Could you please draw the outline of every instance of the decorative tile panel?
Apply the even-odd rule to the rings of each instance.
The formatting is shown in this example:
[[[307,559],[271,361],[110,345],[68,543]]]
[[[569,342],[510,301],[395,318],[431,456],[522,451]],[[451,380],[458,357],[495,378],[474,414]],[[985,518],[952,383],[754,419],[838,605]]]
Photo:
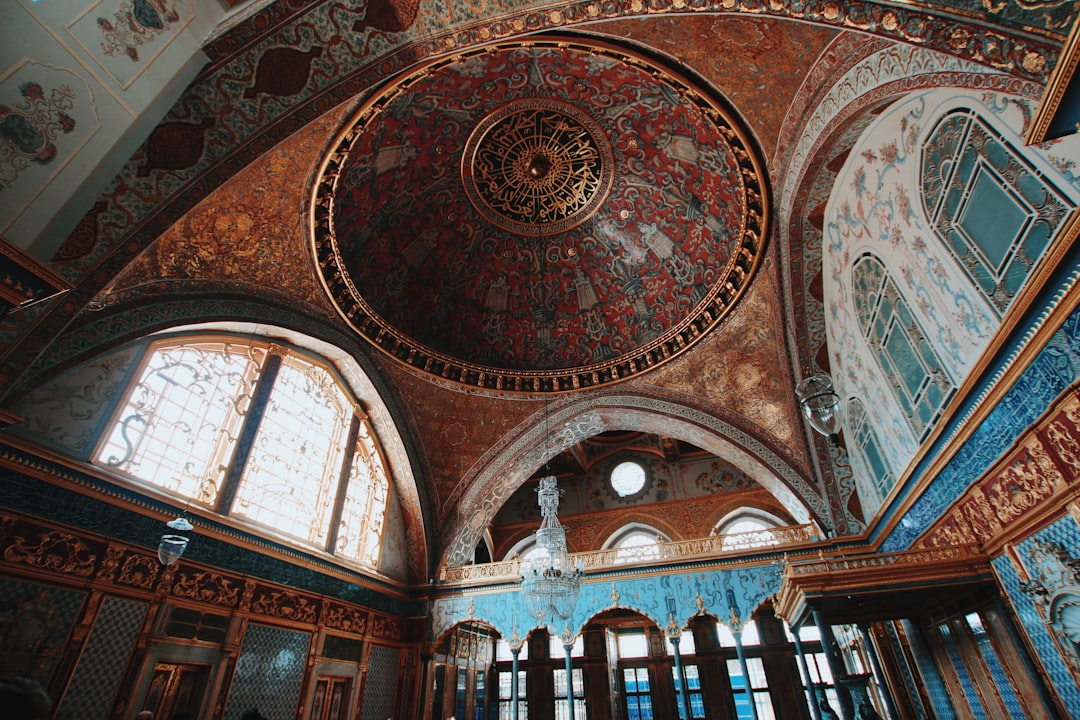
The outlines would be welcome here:
[[[1071,717],[1080,717],[1080,688],[1042,616],[1031,596],[1022,589],[1023,581],[1016,567],[1007,555],[1001,555],[992,563],[1005,596],[1012,606],[1022,631],[1027,635],[1033,650],[1033,656],[1044,668],[1055,692],[1061,700]],[[1071,536],[1073,550],[1080,549],[1080,535],[1075,522],[1070,518],[1059,522],[1033,537]],[[1029,551],[1034,538],[1030,538],[1016,547],[1017,555],[1021,557]]]
[[[56,720],[83,720],[87,718],[104,718],[110,716],[113,703],[148,606],[147,603],[131,601],[108,596],[103,602],[70,683],[59,705]]]
[[[1078,468],[1074,460],[1076,437],[1080,430],[1075,419],[1080,407],[1080,398],[1074,395],[1066,400],[1042,430],[1029,432],[1020,441],[1020,447],[955,502],[949,511],[919,542],[922,547],[990,542],[1003,531],[1039,508],[1055,494],[1065,492],[1070,478],[1066,478],[1058,468]]]
[[[308,649],[311,638],[310,634],[249,623],[245,633],[223,718],[237,718],[245,709],[256,708],[265,716],[277,720],[285,720],[296,717],[301,685],[307,660]]]
[[[370,652],[369,665],[365,680],[361,720],[381,720],[395,716],[395,700],[398,692],[399,670],[399,661],[401,650],[377,645],[372,645]]]

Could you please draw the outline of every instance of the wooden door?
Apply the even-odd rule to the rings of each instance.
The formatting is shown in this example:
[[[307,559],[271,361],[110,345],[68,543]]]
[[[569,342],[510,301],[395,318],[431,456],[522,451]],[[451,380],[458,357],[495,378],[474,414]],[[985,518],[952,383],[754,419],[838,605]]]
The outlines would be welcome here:
[[[345,677],[327,676],[318,676],[307,720],[349,720],[349,709],[350,679]]]
[[[197,718],[202,707],[208,679],[210,675],[210,666],[204,665],[159,662],[155,665],[150,685],[140,709],[153,711],[155,718],[171,718],[176,712],[188,710]]]

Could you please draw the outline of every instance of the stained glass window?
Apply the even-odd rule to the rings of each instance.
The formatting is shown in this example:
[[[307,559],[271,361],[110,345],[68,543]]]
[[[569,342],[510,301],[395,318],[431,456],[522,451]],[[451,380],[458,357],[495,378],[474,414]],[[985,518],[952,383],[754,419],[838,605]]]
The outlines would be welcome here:
[[[390,485],[379,446],[367,419],[356,418],[356,402],[332,369],[301,352],[246,338],[184,338],[154,342],[94,456],[97,463],[134,480],[151,485],[195,503],[371,567],[377,567]],[[241,437],[250,437],[251,443],[241,448]]]
[[[389,484],[380,452],[366,420],[360,424],[351,466],[350,479],[342,512],[338,533],[337,555],[357,560],[370,565],[376,565],[378,561],[386,506],[388,501]]]
[[[144,481],[204,505],[213,506],[220,492],[225,469],[231,460],[238,432],[266,357],[265,349],[221,341],[208,341],[187,344],[161,343],[149,355],[136,382],[131,385],[108,433],[96,454],[97,462],[132,478]]]
[[[882,452],[875,432],[867,417],[865,407],[858,398],[850,398],[847,404],[849,421],[855,441],[856,457],[860,460],[871,486],[875,490],[878,501],[883,501],[893,487],[894,476],[886,458]]]
[[[646,484],[646,473],[644,467],[639,463],[632,461],[624,461],[617,464],[611,471],[609,480],[612,487],[619,496],[624,498],[639,493]]]
[[[295,357],[284,357],[275,381],[274,388],[261,419],[231,513],[317,545],[325,545],[337,489],[352,409],[344,392],[325,369]]]
[[[894,392],[904,414],[918,439],[926,439],[955,388],[938,356],[885,267],[876,257],[868,254],[857,259],[853,268],[853,300],[861,328]]]
[[[930,133],[922,152],[922,197],[927,214],[946,247],[980,292],[999,314],[1003,314],[1069,214],[1068,206],[1059,192],[1000,134],[993,131],[983,118],[968,110],[961,110],[945,116]]]

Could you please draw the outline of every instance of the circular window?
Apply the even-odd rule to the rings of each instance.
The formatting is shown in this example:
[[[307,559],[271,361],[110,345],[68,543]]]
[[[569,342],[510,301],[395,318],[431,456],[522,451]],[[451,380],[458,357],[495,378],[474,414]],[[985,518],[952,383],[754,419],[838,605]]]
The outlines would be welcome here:
[[[639,463],[631,461],[625,461],[615,465],[610,474],[610,483],[612,487],[619,496],[624,498],[640,492],[646,483],[646,475],[644,467]]]

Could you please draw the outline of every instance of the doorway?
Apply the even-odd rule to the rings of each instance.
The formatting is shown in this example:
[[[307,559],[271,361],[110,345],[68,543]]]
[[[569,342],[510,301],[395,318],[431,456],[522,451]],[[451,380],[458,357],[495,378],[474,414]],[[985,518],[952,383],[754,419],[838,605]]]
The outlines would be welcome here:
[[[346,677],[330,676],[319,676],[316,683],[308,716],[308,720],[347,720],[350,689],[350,679]]]
[[[139,709],[152,711],[155,718],[169,718],[179,711],[189,711],[197,718],[203,705],[204,695],[210,673],[210,666],[197,664],[166,663],[160,662],[155,664],[149,688]]]

